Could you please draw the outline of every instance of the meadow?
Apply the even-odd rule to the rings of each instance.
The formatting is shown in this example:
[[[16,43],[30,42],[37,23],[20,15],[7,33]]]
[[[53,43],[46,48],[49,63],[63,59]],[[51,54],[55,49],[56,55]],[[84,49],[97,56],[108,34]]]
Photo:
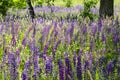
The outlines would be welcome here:
[[[113,19],[108,18],[104,19],[99,19],[95,17],[95,19],[91,20],[88,18],[84,18],[80,16],[81,12],[83,11],[83,7],[81,6],[77,6],[66,8],[67,7],[54,6],[50,7],[46,6],[40,7],[34,7],[35,13],[36,13],[36,17],[33,22],[28,18],[27,11],[26,9],[13,10],[9,10],[7,15],[3,21],[1,18],[0,25],[0,80],[120,80],[120,21],[119,16],[120,12],[119,8],[120,6],[116,5],[115,6],[115,18]],[[92,8],[91,10],[94,14],[98,15],[99,8]],[[60,4],[57,0],[56,5]],[[117,0],[116,0],[115,4],[118,4]],[[73,4],[77,5],[76,1]]]

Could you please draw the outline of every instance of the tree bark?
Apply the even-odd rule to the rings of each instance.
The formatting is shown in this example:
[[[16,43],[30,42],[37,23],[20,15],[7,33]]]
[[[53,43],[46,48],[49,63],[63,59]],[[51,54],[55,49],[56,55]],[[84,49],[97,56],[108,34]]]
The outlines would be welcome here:
[[[35,18],[35,13],[33,7],[31,3],[31,0],[26,0],[28,8],[28,12],[31,18],[34,25],[35,25],[33,19]],[[33,34],[33,38],[35,38],[36,30],[35,26],[34,27]]]
[[[114,15],[114,0],[100,0],[100,6],[99,13],[100,17],[105,17],[106,19],[106,15],[108,17],[113,17]]]
[[[31,2],[31,0],[26,0],[28,8],[28,12],[29,14],[32,19],[32,21],[35,17],[34,9],[33,8]]]

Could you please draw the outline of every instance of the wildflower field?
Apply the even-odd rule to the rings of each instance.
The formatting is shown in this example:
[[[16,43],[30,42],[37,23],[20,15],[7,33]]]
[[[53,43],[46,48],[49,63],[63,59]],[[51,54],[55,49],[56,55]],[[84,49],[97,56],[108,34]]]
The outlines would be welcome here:
[[[19,10],[9,11],[7,17],[6,15],[5,20],[1,20],[0,23],[0,80],[120,80],[120,20],[119,18],[120,10],[118,6],[116,6],[115,11],[115,18],[113,19],[108,18],[106,19],[100,19],[96,18],[93,20],[87,19],[89,18],[84,18],[80,17],[80,13],[83,9],[84,8],[80,6],[70,7],[71,8],[53,6],[51,7],[43,6],[45,7],[40,7],[34,8],[37,17],[35,18],[33,23],[30,19],[29,19],[26,13],[26,9],[22,10],[24,9]],[[91,9],[91,10],[94,14],[98,14],[98,9],[96,8]]]

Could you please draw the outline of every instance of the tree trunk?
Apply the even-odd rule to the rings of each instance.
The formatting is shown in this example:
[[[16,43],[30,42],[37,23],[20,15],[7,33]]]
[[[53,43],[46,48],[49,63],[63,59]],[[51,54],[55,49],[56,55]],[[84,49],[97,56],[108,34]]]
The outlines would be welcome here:
[[[33,8],[31,2],[31,0],[26,0],[28,8],[28,12],[29,14],[32,19],[32,21],[35,17],[34,9]]]
[[[109,17],[113,17],[114,15],[114,0],[100,0],[100,6],[99,13],[100,17],[107,17],[105,16]]]
[[[28,12],[31,18],[34,25],[35,25],[33,19],[35,18],[35,15],[34,10],[31,3],[31,0],[26,0],[28,8]],[[33,38],[35,38],[36,30],[35,26],[34,27],[33,34]]]

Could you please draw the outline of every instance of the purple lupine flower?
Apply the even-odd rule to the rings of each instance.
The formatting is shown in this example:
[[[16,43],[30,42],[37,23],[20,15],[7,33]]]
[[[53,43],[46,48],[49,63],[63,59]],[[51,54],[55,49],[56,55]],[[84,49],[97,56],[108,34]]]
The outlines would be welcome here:
[[[10,52],[8,56],[9,69],[10,73],[11,80],[17,80],[18,74],[17,70],[17,66],[16,59],[14,53]]]
[[[53,59],[55,56],[55,55],[57,48],[61,41],[61,39],[59,39],[55,45],[54,45],[52,49]]]
[[[72,20],[71,27],[67,30],[66,34],[67,33],[68,36],[69,34],[70,38],[72,38],[74,30],[74,22]]]
[[[33,77],[33,80],[37,80],[37,76],[35,72],[32,77]]]
[[[33,77],[33,80],[39,80],[40,78],[40,77],[39,73],[34,73],[32,77]]]
[[[97,27],[95,25],[92,30],[93,35],[94,37],[97,31]]]
[[[42,44],[44,37],[44,35],[43,35],[39,38],[38,42]]]
[[[119,17],[117,15],[115,22],[116,26],[120,25],[119,24]]]
[[[10,23],[8,22],[6,22],[6,27],[5,31],[7,34],[10,26]]]
[[[15,32],[16,35],[18,33],[19,25],[16,25]]]
[[[77,60],[77,70],[76,68],[77,76],[78,80],[82,80],[82,68],[81,59],[81,55],[78,55]]]
[[[55,21],[54,24],[54,28],[56,31],[57,25],[57,21]]]
[[[47,59],[47,55],[45,54],[40,55],[41,59],[42,57],[44,61],[45,60]]]
[[[33,64],[29,61],[31,60],[29,60],[25,62],[24,66],[24,70],[22,74],[22,79],[26,80],[30,80],[30,75],[31,71],[30,70],[30,66]]]
[[[27,43],[27,38],[25,36],[24,39],[22,41],[22,45],[25,47]]]
[[[118,66],[117,73],[120,74],[120,61],[118,61]]]
[[[71,42],[71,40],[70,35],[67,35],[67,41],[69,45]]]
[[[106,36],[103,32],[102,37],[102,41],[105,42],[106,42]]]
[[[119,42],[119,38],[118,34],[113,34],[113,43],[116,44]]]
[[[47,57],[45,67],[45,73],[48,74],[52,74],[52,67],[53,69],[52,59]]]
[[[91,65],[88,65],[92,68],[93,56],[91,52],[89,54],[89,64]]]
[[[54,37],[56,38],[58,34],[58,32],[55,28],[54,30]]]
[[[79,50],[79,54],[77,55],[82,55],[83,51],[84,50]]]
[[[92,26],[92,22],[93,23],[91,20],[88,25],[88,26]]]
[[[61,42],[61,38],[60,40],[59,38],[55,46],[58,47],[58,46]]]
[[[111,28],[109,26],[107,29],[108,34],[109,33],[111,33]]]
[[[74,42],[77,42],[78,41],[79,33],[80,33],[79,30],[75,36]]]
[[[16,45],[16,41],[15,36],[13,36],[11,42],[13,47],[14,46]]]
[[[39,55],[38,57],[39,48],[36,47],[34,52],[33,55],[33,59],[34,67],[34,71],[36,75],[39,73],[40,73],[39,62]]]
[[[89,66],[89,62],[90,61],[86,60],[84,62],[84,70],[87,70]]]
[[[28,70],[31,64],[30,61],[26,61],[28,62],[25,62],[24,67],[25,70]]]
[[[82,30],[82,34],[87,34],[87,27],[85,26],[83,26]]]
[[[65,61],[66,69],[65,67],[66,73],[66,80],[69,80],[70,77],[72,80],[74,80],[74,77],[72,73],[72,67],[70,63],[70,61],[68,55],[65,57]]]
[[[100,18],[98,21],[98,31],[101,32],[102,26],[102,20]]]
[[[112,29],[112,35],[114,38],[115,33],[116,35],[117,30],[114,26]]]
[[[48,41],[44,47],[44,49],[43,53],[46,54],[48,49],[49,43]]]
[[[76,64],[77,60],[76,52],[74,50],[73,62],[75,68],[76,66],[77,62]]]
[[[34,71],[37,71],[39,68],[38,62],[39,56],[35,56],[33,57],[34,61],[33,59],[34,67]]]
[[[100,57],[99,61],[99,65],[102,66],[105,61],[105,57],[103,56],[101,57]]]
[[[35,47],[35,41],[34,40],[31,42],[29,42],[30,49],[32,53],[34,53]]]
[[[50,27],[47,27],[47,26],[43,28],[41,32],[41,34],[47,36],[50,30]]]
[[[64,68],[63,64],[61,60],[58,60],[59,73],[59,78],[60,80],[64,80]]]
[[[38,80],[38,78],[40,78],[40,72],[41,72],[41,69],[39,68],[39,65],[38,65],[38,56],[36,56],[36,59],[34,59],[33,63],[34,63],[34,73],[33,76],[32,76],[34,80]],[[35,57],[34,57],[35,58]]]
[[[22,73],[22,80],[28,80],[27,77],[27,71],[25,69]]]
[[[22,48],[20,48],[16,51],[16,55],[17,57],[16,58],[17,66],[21,65],[20,64],[20,49]]]
[[[107,73],[107,70],[104,68],[102,68],[102,73],[105,74]]]
[[[103,75],[103,77],[107,78],[108,74],[107,76],[107,69],[103,67],[101,70]]]
[[[109,74],[113,72],[114,70],[114,66],[112,62],[109,62],[107,65],[107,73]]]
[[[13,36],[15,33],[15,29],[14,22],[12,22],[12,27],[11,32]]]
[[[74,21],[72,21],[70,31],[70,37],[72,38],[74,31]]]

